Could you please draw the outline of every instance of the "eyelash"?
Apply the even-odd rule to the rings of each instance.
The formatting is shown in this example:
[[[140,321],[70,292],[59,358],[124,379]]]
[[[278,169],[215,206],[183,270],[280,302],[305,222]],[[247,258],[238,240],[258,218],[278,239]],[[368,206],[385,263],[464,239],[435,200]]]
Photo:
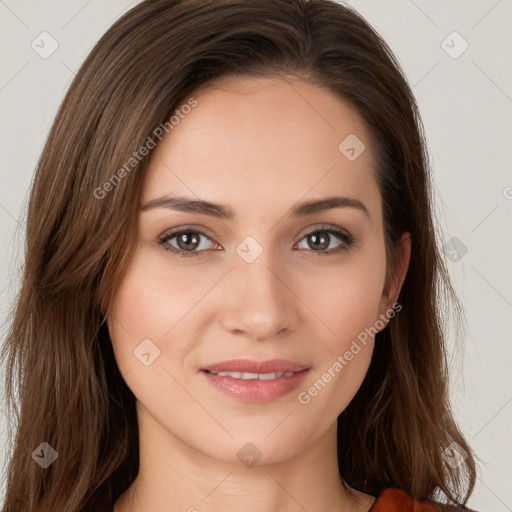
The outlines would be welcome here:
[[[341,253],[348,250],[356,244],[358,240],[357,238],[336,227],[329,226],[329,227],[315,229],[302,237],[298,242],[311,235],[319,233],[326,233],[339,237],[342,243],[335,249],[320,251],[311,250],[313,253],[325,255],[333,255]],[[192,233],[204,236],[210,240],[210,237],[203,232],[197,229],[187,228],[179,228],[169,233],[165,233],[157,239],[158,244],[166,251],[169,251],[181,257],[195,257],[201,255],[199,254],[205,251],[188,251],[177,249],[171,246],[167,242],[181,234],[188,234]]]

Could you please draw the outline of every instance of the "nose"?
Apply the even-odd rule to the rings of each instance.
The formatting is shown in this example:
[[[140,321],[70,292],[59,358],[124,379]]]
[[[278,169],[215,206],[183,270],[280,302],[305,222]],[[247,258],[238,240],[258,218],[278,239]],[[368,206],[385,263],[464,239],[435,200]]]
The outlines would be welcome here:
[[[242,333],[251,338],[259,341],[269,339],[276,335],[294,331],[298,321],[299,313],[297,309],[300,302],[293,290],[293,285],[290,281],[289,273],[285,271],[267,256],[268,251],[264,251],[254,262],[248,263],[235,255],[234,266],[222,288],[221,307],[221,318],[223,326],[227,331],[237,334]]]

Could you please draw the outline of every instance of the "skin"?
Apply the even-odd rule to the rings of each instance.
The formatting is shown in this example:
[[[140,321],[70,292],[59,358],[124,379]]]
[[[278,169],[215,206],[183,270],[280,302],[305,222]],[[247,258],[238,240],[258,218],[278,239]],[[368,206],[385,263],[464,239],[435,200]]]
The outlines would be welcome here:
[[[399,255],[400,267],[395,279],[387,283],[381,196],[374,174],[370,142],[356,112],[328,90],[286,77],[269,79],[243,78],[221,80],[193,95],[199,103],[152,152],[143,185],[141,205],[161,196],[176,195],[228,205],[236,216],[230,220],[160,207],[140,211],[138,245],[131,265],[107,312],[108,322],[116,360],[126,382],[136,397],[140,437],[140,471],[134,483],[116,502],[114,512],[145,512],[244,510],[253,512],[314,511],[367,511],[376,499],[343,485],[337,468],[336,421],[360,387],[368,368],[374,344],[372,337],[343,369],[307,405],[298,402],[298,393],[311,387],[364,330],[374,325],[395,303],[408,268],[411,243],[409,233],[403,237]],[[284,358],[313,367],[305,383],[288,395],[266,403],[241,402],[223,394],[206,383],[199,369],[215,362],[243,357],[260,360]],[[294,219],[286,212],[298,202],[335,195],[356,198],[365,204],[369,215],[354,207],[335,208]],[[189,248],[197,254],[180,258],[157,243],[159,236],[182,226],[199,229],[207,234],[180,247],[177,237],[166,243],[176,248]],[[319,250],[308,235],[319,228],[340,227],[357,238],[357,243],[338,254],[319,254],[320,249],[331,250],[345,243],[335,235],[322,234],[328,239]],[[337,147],[350,134],[355,134],[367,147],[354,161],[349,161]],[[147,367],[134,356],[134,350],[148,337],[160,349],[160,355]],[[250,264],[235,251],[247,236],[252,236],[264,251]],[[236,454],[250,441],[262,456],[252,468],[243,464]]]

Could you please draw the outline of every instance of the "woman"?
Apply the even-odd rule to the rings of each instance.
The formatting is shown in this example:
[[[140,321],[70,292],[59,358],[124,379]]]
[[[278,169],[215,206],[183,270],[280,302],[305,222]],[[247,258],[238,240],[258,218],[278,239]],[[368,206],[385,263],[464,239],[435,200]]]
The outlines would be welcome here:
[[[57,115],[37,169],[29,204],[24,277],[3,355],[6,360],[8,406],[19,414],[16,441],[10,462],[4,509],[13,512],[86,511],[251,510],[429,511],[450,510],[466,504],[475,483],[475,458],[450,413],[445,362],[444,308],[459,307],[440,254],[433,222],[428,156],[416,102],[396,60],[384,41],[354,10],[328,0],[215,0],[147,0],[134,7],[107,31],[78,72]]]

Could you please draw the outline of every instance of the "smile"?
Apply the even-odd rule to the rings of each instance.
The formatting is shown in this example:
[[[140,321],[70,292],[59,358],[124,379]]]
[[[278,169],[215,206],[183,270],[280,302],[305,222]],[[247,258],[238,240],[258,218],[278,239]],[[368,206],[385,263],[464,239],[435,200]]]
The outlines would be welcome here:
[[[228,371],[220,372],[215,372],[211,371],[212,375],[217,375],[222,377],[227,376],[235,379],[250,380],[258,379],[261,380],[272,380],[278,378],[285,377],[289,377],[293,376],[295,372],[282,372],[262,373],[236,372],[226,372]]]

